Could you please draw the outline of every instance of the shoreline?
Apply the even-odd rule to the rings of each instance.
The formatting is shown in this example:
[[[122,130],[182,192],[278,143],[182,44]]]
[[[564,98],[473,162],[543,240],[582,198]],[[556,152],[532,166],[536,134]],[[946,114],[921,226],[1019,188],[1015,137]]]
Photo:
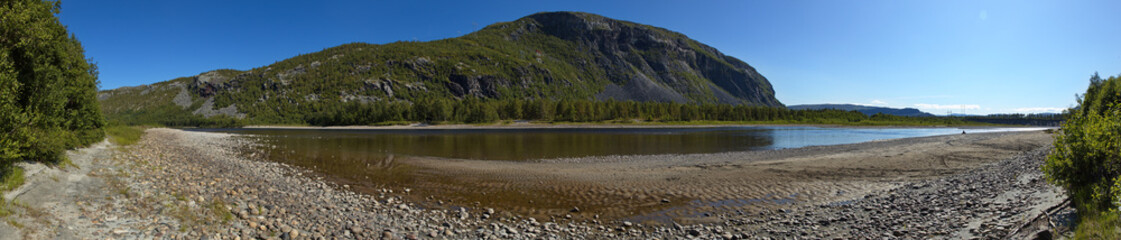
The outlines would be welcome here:
[[[632,128],[641,129],[676,128],[712,128],[735,127],[803,127],[836,128],[879,129],[918,128],[946,128],[969,129],[1024,129],[1028,131],[1033,130],[1057,129],[1057,127],[1023,126],[947,126],[943,125],[931,126],[920,126],[892,125],[874,126],[819,124],[742,124],[738,123],[720,124],[699,124],[695,125],[685,124],[615,124],[593,123],[579,124],[565,123],[523,123],[501,124],[444,124],[432,125],[416,123],[407,125],[377,126],[354,125],[350,126],[300,126],[278,125],[250,125],[234,129],[287,129],[294,130],[299,129],[328,130],[441,130],[476,129],[611,129],[628,129]]]
[[[1049,135],[1042,132],[1012,132],[938,136],[780,150],[689,155],[617,156],[523,163],[450,159],[398,159],[393,161],[425,169],[425,173],[470,183],[531,192],[544,189],[564,194],[577,193],[581,195],[530,198],[541,205],[551,200],[601,199],[629,204],[640,204],[691,216],[667,225],[644,222],[642,213],[636,218],[611,218],[611,209],[579,204],[581,211],[570,211],[573,205],[563,202],[559,211],[543,211],[548,217],[531,217],[519,209],[446,199],[431,192],[452,189],[442,183],[410,188],[336,181],[309,168],[268,161],[254,147],[269,147],[235,134],[150,128],[139,144],[126,148],[114,148],[113,154],[75,155],[77,164],[90,173],[80,178],[97,180],[105,184],[63,181],[73,187],[96,193],[73,204],[31,203],[49,216],[46,225],[17,213],[24,230],[37,232],[22,238],[53,239],[62,236],[90,236],[100,238],[209,238],[230,239],[278,238],[302,239],[331,238],[351,239],[476,238],[622,238],[626,239],[677,238],[931,238],[1008,237],[1010,227],[1034,216],[1033,209],[1048,208],[1060,194],[1043,181],[1037,165],[1048,149]],[[779,194],[773,203],[737,207],[731,199],[754,199],[752,192]],[[69,205],[101,210],[79,215],[66,215]],[[49,177],[39,174],[30,181],[52,182]],[[899,231],[898,220],[907,220],[907,231]],[[488,187],[470,191],[489,192]],[[788,194],[794,202],[783,203]]]

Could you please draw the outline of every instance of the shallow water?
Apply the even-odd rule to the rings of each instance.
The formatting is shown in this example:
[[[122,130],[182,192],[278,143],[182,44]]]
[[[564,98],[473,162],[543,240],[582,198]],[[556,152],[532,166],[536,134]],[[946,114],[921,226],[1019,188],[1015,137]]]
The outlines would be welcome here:
[[[794,148],[819,145],[845,144],[890,139],[952,134],[961,134],[961,128],[833,128],[811,127],[718,127],[714,128],[635,128],[613,129],[591,128],[529,129],[381,130],[319,129],[195,129],[201,131],[241,133],[262,143],[253,150],[268,160],[308,169],[339,185],[348,184],[354,191],[377,195],[384,189],[397,191],[398,195],[426,207],[475,209],[489,207],[524,215],[543,218],[571,215],[576,219],[588,219],[602,214],[605,219],[628,219],[641,222],[662,223],[684,219],[705,217],[714,210],[742,209],[757,205],[783,205],[798,201],[797,193],[728,199],[687,199],[678,195],[652,192],[630,192],[595,182],[541,182],[537,179],[512,179],[473,171],[441,170],[426,168],[411,163],[418,158],[476,159],[512,161],[530,161],[537,159],[624,155],[711,153]],[[971,133],[1001,131],[1034,130],[1022,128],[1012,129],[964,129]],[[568,211],[578,205],[583,211],[577,213]],[[670,204],[660,204],[660,199],[667,199]]]
[[[878,140],[951,134],[959,134],[963,132],[1004,131],[1012,129],[904,128],[834,128],[812,127],[717,127],[713,128],[621,128],[610,129],[596,128],[511,129],[447,129],[372,130],[330,129],[199,129],[203,131],[213,131],[252,134],[282,149],[290,150],[300,157],[320,158],[384,158],[390,155],[489,160],[524,160],[619,155],[683,154],[794,148],[809,146],[857,143]]]

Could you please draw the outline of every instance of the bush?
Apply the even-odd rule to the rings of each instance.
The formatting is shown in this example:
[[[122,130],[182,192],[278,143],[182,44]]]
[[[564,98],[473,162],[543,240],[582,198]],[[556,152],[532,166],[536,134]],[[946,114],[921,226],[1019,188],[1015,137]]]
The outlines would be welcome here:
[[[1118,194],[1121,193],[1121,78],[1113,77],[1103,80],[1095,74],[1092,78],[1086,94],[1079,96],[1079,106],[1068,111],[1069,115],[1053,142],[1054,149],[1048,156],[1042,169],[1049,181],[1064,188],[1081,215],[1094,216],[1104,213],[1117,213],[1119,202]]]
[[[83,48],[75,37],[69,34],[57,17],[60,7],[58,2],[34,0],[0,1],[0,50],[0,165],[6,165],[19,160],[33,160],[49,162],[62,161],[62,152],[66,149],[90,144],[101,140],[104,136],[102,129],[104,123],[96,97],[97,91],[97,67],[85,58]]]
[[[1084,114],[1080,112],[1071,115],[1055,138],[1054,149],[1047,159],[1043,169],[1050,181],[1066,189],[1076,204],[1085,212],[1114,209],[1117,205],[1117,193],[1121,192],[1119,188],[1121,172],[1121,150],[1121,109],[1115,108],[1103,114],[1092,113]]]

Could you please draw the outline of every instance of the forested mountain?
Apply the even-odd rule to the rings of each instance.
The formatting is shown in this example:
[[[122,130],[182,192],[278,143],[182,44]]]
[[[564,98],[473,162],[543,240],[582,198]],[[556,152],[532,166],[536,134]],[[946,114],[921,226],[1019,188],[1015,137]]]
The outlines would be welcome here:
[[[789,109],[796,110],[814,110],[831,109],[847,111],[857,111],[870,116],[879,113],[899,116],[916,117],[931,117],[935,115],[912,108],[901,108],[903,109],[896,108],[880,107],[849,104],[813,104],[811,105],[794,105],[788,106]]]
[[[419,104],[445,105],[471,99],[484,102],[545,100],[550,101],[624,101],[781,107],[768,80],[748,64],[680,34],[665,29],[578,12],[549,12],[535,14],[510,22],[497,23],[461,37],[425,42],[399,42],[387,44],[351,43],[295,57],[246,71],[232,70],[217,70],[148,85],[102,91],[98,96],[110,120],[140,122],[174,119],[185,120],[216,116],[244,119],[254,123],[307,123],[310,119],[342,111],[354,104],[410,107]]]

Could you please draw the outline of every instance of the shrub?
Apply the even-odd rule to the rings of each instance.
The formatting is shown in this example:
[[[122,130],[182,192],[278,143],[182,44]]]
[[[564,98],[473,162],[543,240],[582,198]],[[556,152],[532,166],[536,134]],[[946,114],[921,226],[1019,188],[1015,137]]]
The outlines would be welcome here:
[[[1121,109],[1114,108],[1104,114],[1088,113],[1073,113],[1063,125],[1062,130],[1055,136],[1054,149],[1047,159],[1043,169],[1049,181],[1064,188],[1080,208],[1085,211],[1092,211],[1113,209],[1117,204],[1117,193],[1121,192],[1119,188],[1121,172],[1121,131]]]
[[[97,66],[84,57],[84,51],[77,39],[66,30],[57,17],[60,7],[59,2],[34,0],[0,1],[0,50],[0,165],[22,160],[33,160],[51,162],[61,161],[64,149],[90,144],[101,140],[104,135],[102,128],[104,123],[96,97],[97,91]]]
[[[1121,102],[1121,78],[1113,77],[1103,80],[1095,74],[1092,78],[1086,94],[1079,96],[1079,106],[1068,111],[1070,115],[1053,141],[1054,149],[1048,156],[1042,169],[1049,181],[1064,188],[1081,214],[1092,215],[1101,212],[1116,212],[1121,191]]]

